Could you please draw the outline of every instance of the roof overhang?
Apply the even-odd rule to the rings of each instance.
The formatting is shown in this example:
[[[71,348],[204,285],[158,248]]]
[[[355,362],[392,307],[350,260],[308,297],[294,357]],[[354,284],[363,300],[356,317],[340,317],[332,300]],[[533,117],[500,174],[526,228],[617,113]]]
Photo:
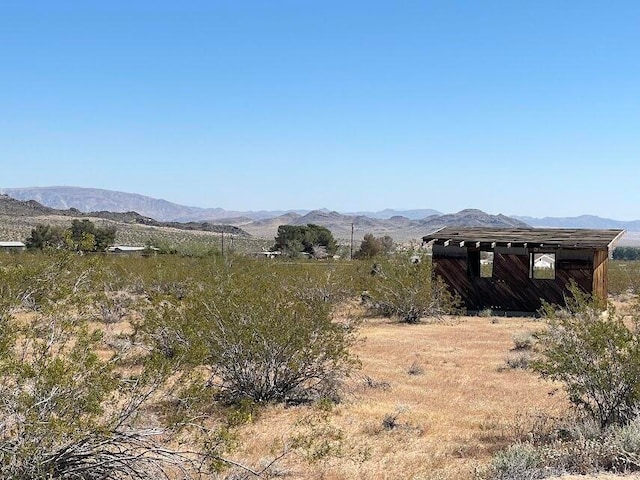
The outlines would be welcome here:
[[[623,230],[569,229],[526,228],[513,229],[491,228],[461,228],[445,227],[423,237],[423,244],[429,243],[446,247],[450,246],[482,249],[493,249],[497,247],[516,248],[582,249],[607,250],[615,244],[626,231]]]

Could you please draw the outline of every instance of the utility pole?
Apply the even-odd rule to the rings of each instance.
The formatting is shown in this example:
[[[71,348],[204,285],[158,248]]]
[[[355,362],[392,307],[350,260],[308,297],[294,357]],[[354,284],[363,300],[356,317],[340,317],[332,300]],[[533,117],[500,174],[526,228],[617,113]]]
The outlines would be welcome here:
[[[223,259],[224,257],[224,230],[222,230],[221,239],[221,255]]]
[[[351,232],[350,251],[350,260],[354,259],[353,258],[353,250],[354,232],[354,224],[352,221],[351,228]]]

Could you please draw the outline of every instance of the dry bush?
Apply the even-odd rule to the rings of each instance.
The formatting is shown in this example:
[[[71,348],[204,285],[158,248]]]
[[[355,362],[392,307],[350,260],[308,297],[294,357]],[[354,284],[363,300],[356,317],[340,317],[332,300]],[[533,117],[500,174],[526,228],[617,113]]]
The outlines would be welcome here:
[[[634,417],[640,405],[640,336],[637,319],[631,329],[610,304],[603,316],[601,306],[573,285],[571,289],[573,298],[569,299],[567,308],[560,312],[547,305],[545,311],[549,328],[536,334],[540,345],[540,357],[532,366],[544,378],[560,381],[564,386],[573,405],[583,411],[604,428],[613,425],[623,425]]]
[[[500,370],[515,369],[521,369],[525,370],[530,368],[533,360],[531,354],[528,352],[520,352],[509,356],[505,359],[505,363],[504,367],[501,367]]]
[[[526,331],[524,332],[518,332],[513,335],[514,350],[531,350],[534,345],[536,340],[533,332]]]
[[[101,344],[100,332],[89,333],[86,328],[52,317],[37,317],[31,324],[14,328],[12,346],[4,349],[0,362],[2,374],[0,379],[0,475],[4,478],[55,479],[78,478],[86,479],[133,478],[147,479],[170,478],[178,472],[184,478],[196,477],[201,467],[196,455],[171,449],[166,443],[167,429],[156,425],[146,426],[138,421],[140,409],[162,384],[162,376],[149,370],[135,378],[123,377],[117,369],[117,355],[106,361],[99,358],[96,352]]]
[[[370,268],[370,279],[367,283],[366,294],[366,300],[371,309],[381,315],[388,317],[397,317],[403,322],[412,324],[417,323],[424,317],[428,316],[441,317],[447,314],[458,312],[458,301],[449,293],[441,279],[433,277],[431,261],[413,261],[414,256],[407,254],[399,254],[392,257],[381,259]]]

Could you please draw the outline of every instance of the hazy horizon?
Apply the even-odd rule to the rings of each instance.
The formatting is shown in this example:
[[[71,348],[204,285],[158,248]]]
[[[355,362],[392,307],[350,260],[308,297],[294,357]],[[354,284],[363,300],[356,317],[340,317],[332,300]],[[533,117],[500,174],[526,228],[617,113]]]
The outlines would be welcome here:
[[[438,212],[442,215],[454,214],[467,209],[481,210],[488,214],[495,215],[501,214],[515,218],[534,218],[540,220],[547,218],[567,218],[594,217],[623,222],[640,220],[640,218],[623,219],[612,216],[606,216],[604,217],[587,213],[565,217],[558,217],[551,215],[522,215],[518,213],[492,212],[488,212],[472,206],[454,211],[441,211],[426,207],[417,208],[391,207],[387,207],[377,210],[334,210],[321,206],[313,208],[299,208],[294,206],[289,208],[266,209],[258,208],[253,208],[245,210],[241,210],[232,208],[223,210],[231,212],[245,213],[274,212],[301,212],[324,211],[331,212],[335,211],[344,215],[349,215],[366,213],[373,214],[380,214],[386,211],[397,213],[409,212],[427,210]],[[20,190],[25,189],[54,189],[67,188],[78,189],[99,190],[108,192],[123,193],[129,195],[138,195],[156,200],[165,201],[175,204],[191,208],[210,209],[219,209],[222,207],[197,205],[186,205],[178,203],[166,198],[159,198],[151,197],[135,192],[124,192],[92,187],[85,187],[66,185],[49,186],[11,187],[4,187],[0,186],[0,193],[10,190],[16,189]]]

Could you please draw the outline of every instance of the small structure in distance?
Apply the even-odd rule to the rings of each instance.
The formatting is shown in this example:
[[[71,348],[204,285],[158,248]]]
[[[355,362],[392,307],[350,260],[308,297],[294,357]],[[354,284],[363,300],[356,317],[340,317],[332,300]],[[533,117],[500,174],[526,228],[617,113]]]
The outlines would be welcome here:
[[[20,241],[0,241],[0,250],[7,251],[18,251],[25,250],[26,248],[26,244]]]
[[[520,228],[516,229],[484,228],[454,228],[446,227],[423,237],[423,244],[432,244],[432,258],[435,266],[434,273],[442,278],[450,291],[458,295],[468,310],[477,311],[488,309],[500,312],[537,312],[544,302],[563,306],[570,293],[568,287],[572,281],[583,291],[606,301],[608,282],[608,261],[610,248],[623,235],[624,230]]]
[[[115,245],[107,248],[107,252],[112,253],[131,254],[140,253],[140,254],[151,251],[156,252],[160,250],[156,247],[148,246],[131,246],[119,245]]]

